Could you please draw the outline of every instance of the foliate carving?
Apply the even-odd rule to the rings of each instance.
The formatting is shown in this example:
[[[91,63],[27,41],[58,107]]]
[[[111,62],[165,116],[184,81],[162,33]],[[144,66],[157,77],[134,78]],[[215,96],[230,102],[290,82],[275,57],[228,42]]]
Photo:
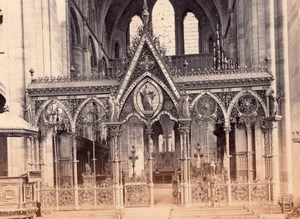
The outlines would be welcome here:
[[[224,104],[226,108],[228,108],[230,104],[237,92],[225,91],[221,93],[217,93],[216,95],[221,99]]]
[[[127,113],[131,113],[133,110],[133,105],[129,103],[126,103],[124,106],[124,111]]]
[[[165,101],[164,105],[164,109],[168,111],[172,109],[174,107],[174,103],[173,105],[172,101]]]
[[[140,59],[139,66],[142,70],[147,71],[152,70],[154,66],[155,62],[152,56],[151,56],[147,54],[143,55]]]
[[[78,107],[83,101],[83,99],[69,99],[67,100],[61,100],[62,103],[67,107],[70,112],[72,112],[73,117]]]
[[[255,97],[249,94],[246,94],[242,96],[238,99],[236,106],[237,109],[241,115],[249,116],[255,114],[258,108],[258,103]]]
[[[54,101],[53,101],[47,105],[42,114],[39,121],[39,125],[40,129],[45,129],[54,128],[56,132],[57,131],[69,131],[71,127],[69,118],[68,118],[67,114],[64,110],[59,104]]]
[[[144,206],[148,206],[149,204],[149,198],[147,185],[146,183],[144,184],[133,184],[125,185],[125,206],[131,207]]]
[[[211,118],[209,117],[214,117],[216,116],[217,104],[215,100],[211,97],[208,95],[204,95],[198,100],[195,106],[195,109],[197,113],[198,113],[200,117]]]

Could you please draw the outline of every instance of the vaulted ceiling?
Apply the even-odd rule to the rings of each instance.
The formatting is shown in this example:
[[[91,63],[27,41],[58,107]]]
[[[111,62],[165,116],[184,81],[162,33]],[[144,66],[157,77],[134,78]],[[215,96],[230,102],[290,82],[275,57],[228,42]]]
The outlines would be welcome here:
[[[133,16],[137,14],[139,15],[143,10],[143,0],[95,0],[97,5],[101,8],[100,12],[101,22],[106,25],[107,31],[109,35],[113,35],[116,28],[118,28],[122,30],[126,29],[128,24]],[[211,24],[214,30],[214,24],[221,23],[221,26],[225,26],[228,19],[228,15],[231,7],[234,4],[235,0],[170,0],[170,1],[178,14],[181,10],[183,14],[185,11],[189,11],[193,12],[198,17],[200,13],[204,13]],[[157,0],[147,0],[149,11],[151,12]]]

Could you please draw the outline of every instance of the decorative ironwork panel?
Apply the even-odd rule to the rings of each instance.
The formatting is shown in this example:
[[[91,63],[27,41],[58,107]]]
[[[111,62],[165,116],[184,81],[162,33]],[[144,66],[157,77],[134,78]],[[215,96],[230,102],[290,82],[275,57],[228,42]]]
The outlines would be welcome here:
[[[44,208],[54,208],[56,205],[56,193],[55,189],[50,189],[51,188],[47,189],[42,189],[40,192],[40,196],[41,204],[43,207]]]
[[[95,189],[93,188],[81,188],[77,190],[79,191],[78,192],[79,200],[78,198],[79,204],[80,205],[89,205],[87,206],[95,205]]]
[[[216,198],[218,201],[219,202],[228,202],[228,185],[226,184],[217,184],[216,187]]]
[[[59,206],[64,207],[74,206],[75,204],[75,198],[74,189],[60,189],[58,192],[59,202]]]
[[[249,184],[232,184],[232,201],[248,202],[249,200]]]
[[[126,184],[125,187],[125,206],[128,207],[133,207],[148,206],[149,204],[149,195],[147,185],[146,183],[135,183],[137,184],[131,183],[133,184]]]
[[[197,182],[199,183],[193,183],[191,187],[192,195],[192,203],[203,202],[208,202],[209,196],[209,189],[207,183],[201,182]]]
[[[97,206],[102,205],[113,205],[114,203],[113,188],[97,188],[96,193],[96,202]]]
[[[251,185],[251,201],[264,202],[269,201],[269,184],[264,183],[266,184],[260,183],[262,184],[255,184]]]

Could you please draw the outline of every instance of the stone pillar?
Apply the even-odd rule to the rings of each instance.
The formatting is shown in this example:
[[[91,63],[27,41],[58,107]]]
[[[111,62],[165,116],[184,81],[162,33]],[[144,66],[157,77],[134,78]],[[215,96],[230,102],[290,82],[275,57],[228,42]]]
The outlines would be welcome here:
[[[226,146],[224,160],[225,173],[226,180],[228,184],[228,204],[231,205],[232,203],[231,188],[230,167],[230,138],[230,131],[231,129],[229,125],[225,127],[224,127],[226,143]]]
[[[154,158],[152,157],[153,149],[153,142],[151,138],[152,131],[151,126],[151,124],[148,124],[147,127],[146,132],[148,145],[149,155],[149,159],[148,157],[149,163],[149,184],[150,198],[150,202],[152,208],[154,205],[154,191],[153,174],[153,162]]]
[[[190,203],[190,198],[191,194],[188,192],[190,191],[189,186],[190,182],[189,181],[189,153],[188,148],[190,144],[189,131],[190,133],[190,125],[191,119],[180,119],[178,120],[179,126],[180,137],[181,151],[181,170],[182,174],[181,174],[182,194],[182,203],[186,208]]]
[[[253,179],[253,171],[251,167],[252,167],[252,124],[250,123],[245,123],[246,129],[247,148],[247,179],[249,184]]]
[[[121,123],[117,122],[112,122],[114,123],[109,123],[107,124],[109,128],[111,145],[110,143],[112,153],[113,173],[114,184],[115,194],[115,204],[117,208],[119,208],[123,206],[122,199],[123,201],[122,195],[123,197],[123,188],[121,183],[120,168],[120,142],[119,140],[121,132],[120,125],[121,127]]]
[[[279,154],[278,137],[277,139],[278,132],[277,128],[278,129],[277,125],[281,118],[280,116],[276,116],[272,117],[268,117],[264,122],[263,131],[264,129],[265,147],[265,153],[264,157],[265,157],[266,178],[269,179],[272,184],[272,191],[273,203],[276,204],[279,196],[280,194],[280,179],[279,158]]]
[[[176,55],[180,55],[184,54],[184,36],[183,23],[183,19],[182,14],[178,14],[178,12],[175,16],[175,33],[176,51]]]
[[[78,197],[78,179],[77,162],[78,164],[77,155],[77,144],[76,139],[77,135],[76,133],[72,133],[72,143],[73,159],[73,181],[75,192],[75,208],[77,208],[79,204]]]

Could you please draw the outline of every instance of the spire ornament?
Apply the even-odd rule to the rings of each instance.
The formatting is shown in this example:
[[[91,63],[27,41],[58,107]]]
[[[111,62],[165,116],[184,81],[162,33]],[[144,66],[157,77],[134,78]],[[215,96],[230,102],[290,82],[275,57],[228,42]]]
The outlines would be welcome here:
[[[144,28],[146,27],[147,29],[149,22],[149,13],[148,9],[147,0],[144,0],[143,10],[142,17],[143,22],[144,26]]]

